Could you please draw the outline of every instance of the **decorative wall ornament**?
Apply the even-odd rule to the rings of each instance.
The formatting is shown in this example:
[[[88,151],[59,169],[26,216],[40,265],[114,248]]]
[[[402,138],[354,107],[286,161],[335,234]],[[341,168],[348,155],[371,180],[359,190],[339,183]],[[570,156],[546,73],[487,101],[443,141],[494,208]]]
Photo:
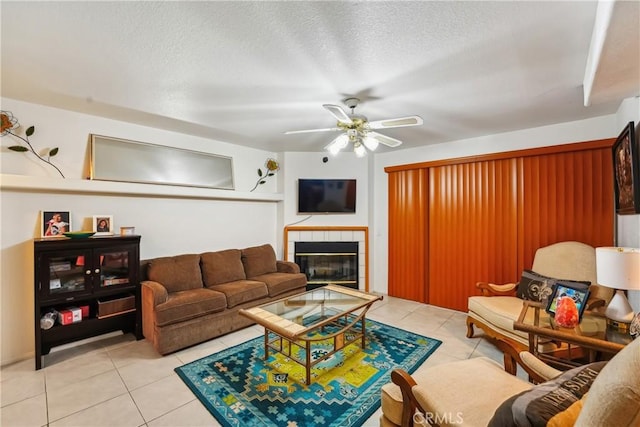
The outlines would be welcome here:
[[[260,167],[257,171],[259,177],[256,183],[250,192],[252,192],[260,185],[266,183],[266,178],[270,177],[275,175],[275,174],[280,168],[278,161],[272,158],[268,158],[265,162],[265,169],[264,173]]]
[[[46,158],[40,155],[34,148],[28,138],[33,135],[35,131],[35,127],[31,126],[25,130],[25,137],[20,136],[13,132],[16,129],[20,127],[18,120],[11,112],[2,110],[0,113],[1,124],[0,131],[0,136],[10,135],[23,141],[28,146],[18,145],[9,146],[8,149],[17,152],[30,152],[40,160],[54,168],[64,179],[65,177],[61,170],[49,160],[59,153],[59,148],[57,147],[50,149],[47,154]]]

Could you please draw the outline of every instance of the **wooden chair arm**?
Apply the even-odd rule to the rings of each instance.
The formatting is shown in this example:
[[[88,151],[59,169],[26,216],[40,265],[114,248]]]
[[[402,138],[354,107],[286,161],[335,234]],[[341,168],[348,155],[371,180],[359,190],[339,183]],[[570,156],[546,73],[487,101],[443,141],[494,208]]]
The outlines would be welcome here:
[[[606,305],[606,301],[604,299],[596,298],[589,298],[586,304],[585,310],[594,310],[598,308],[603,307]]]
[[[516,291],[517,283],[511,283],[500,285],[495,284],[487,282],[477,282],[476,286],[481,292],[483,296],[516,296]]]
[[[393,383],[399,386],[402,394],[403,403],[402,420],[401,427],[414,427],[413,416],[417,409],[424,412],[419,404],[413,395],[412,388],[417,385],[413,377],[405,371],[399,368],[393,370],[391,373],[391,378]]]
[[[520,364],[529,375],[531,381],[537,384],[547,381],[556,377],[562,373],[562,371],[556,369],[540,360],[531,353],[527,351],[519,352],[520,360]]]

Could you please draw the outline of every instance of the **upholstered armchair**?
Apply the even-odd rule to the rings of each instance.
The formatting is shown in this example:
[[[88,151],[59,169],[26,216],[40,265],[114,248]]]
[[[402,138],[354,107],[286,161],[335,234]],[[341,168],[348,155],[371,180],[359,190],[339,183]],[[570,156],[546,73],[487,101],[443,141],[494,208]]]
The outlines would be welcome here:
[[[391,382],[383,386],[381,392],[382,415],[380,419],[380,427],[406,427],[434,425],[479,426],[516,425],[515,419],[519,420],[518,425],[546,425],[605,426],[628,427],[640,425],[640,338],[636,339],[608,362],[598,362],[572,369],[563,373],[545,364],[526,351],[521,354],[520,359],[529,366],[526,370],[537,373],[539,379],[548,379],[537,386],[505,372],[499,364],[485,357],[468,359],[429,367],[411,375],[400,369],[391,372]],[[546,419],[553,417],[556,424],[547,424]]]
[[[483,330],[486,336],[507,345],[499,347],[504,351],[505,370],[515,375],[518,364],[522,365],[519,354],[529,348],[528,333],[512,329],[522,309],[522,299],[516,296],[517,283],[503,284],[493,284],[479,281],[476,285],[482,295],[470,297],[468,301],[467,338],[474,337],[474,325]],[[596,276],[595,248],[580,242],[567,241],[540,248],[536,251],[531,271],[552,278],[591,282],[590,293],[587,309],[594,309],[605,304],[612,298],[612,289],[597,285]],[[555,343],[546,343],[540,351],[550,351],[555,347]],[[541,310],[542,317],[547,315]]]

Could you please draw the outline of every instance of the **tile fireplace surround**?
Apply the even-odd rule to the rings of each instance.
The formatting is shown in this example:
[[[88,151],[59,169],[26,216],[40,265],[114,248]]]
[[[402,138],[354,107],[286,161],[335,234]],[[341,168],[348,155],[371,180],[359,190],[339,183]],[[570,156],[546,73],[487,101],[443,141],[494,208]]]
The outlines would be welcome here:
[[[295,242],[358,242],[358,276],[358,287],[360,290],[369,291],[368,272],[369,265],[368,252],[368,227],[348,226],[289,226],[284,228],[284,256],[286,261],[294,261],[295,257]]]

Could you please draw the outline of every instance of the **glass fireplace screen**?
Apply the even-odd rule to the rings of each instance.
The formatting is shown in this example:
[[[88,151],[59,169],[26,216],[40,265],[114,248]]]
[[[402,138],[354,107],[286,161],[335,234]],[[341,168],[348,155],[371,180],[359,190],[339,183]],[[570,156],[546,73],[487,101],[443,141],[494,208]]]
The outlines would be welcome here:
[[[306,289],[312,289],[329,284],[335,284],[345,286],[356,289],[358,288],[358,242],[295,242],[295,262],[300,266],[301,272],[306,273],[308,285]]]

